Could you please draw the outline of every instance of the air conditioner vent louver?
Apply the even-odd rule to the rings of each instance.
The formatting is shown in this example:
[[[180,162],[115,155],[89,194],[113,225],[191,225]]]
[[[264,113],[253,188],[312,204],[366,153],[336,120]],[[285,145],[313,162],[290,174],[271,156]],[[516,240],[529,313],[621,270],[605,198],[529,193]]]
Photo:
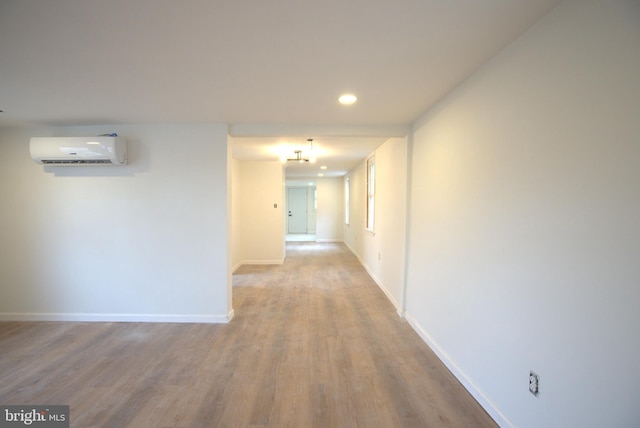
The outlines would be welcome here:
[[[42,159],[42,163],[46,165],[53,165],[57,164],[62,165],[70,165],[93,164],[112,164],[111,160],[50,160]]]

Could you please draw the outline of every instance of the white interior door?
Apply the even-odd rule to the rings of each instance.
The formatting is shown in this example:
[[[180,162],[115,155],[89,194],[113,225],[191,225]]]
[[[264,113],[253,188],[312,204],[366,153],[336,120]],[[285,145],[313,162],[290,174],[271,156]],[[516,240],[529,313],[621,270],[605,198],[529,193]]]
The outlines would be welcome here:
[[[288,229],[286,233],[293,234],[303,234],[307,233],[307,188],[287,188]]]

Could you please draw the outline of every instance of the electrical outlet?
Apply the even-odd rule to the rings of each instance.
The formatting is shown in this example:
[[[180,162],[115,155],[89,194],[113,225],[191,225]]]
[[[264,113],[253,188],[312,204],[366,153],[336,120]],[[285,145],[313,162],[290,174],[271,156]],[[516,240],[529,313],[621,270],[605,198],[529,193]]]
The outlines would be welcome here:
[[[533,395],[538,396],[539,394],[539,375],[532,371],[530,371],[529,378],[529,390]]]

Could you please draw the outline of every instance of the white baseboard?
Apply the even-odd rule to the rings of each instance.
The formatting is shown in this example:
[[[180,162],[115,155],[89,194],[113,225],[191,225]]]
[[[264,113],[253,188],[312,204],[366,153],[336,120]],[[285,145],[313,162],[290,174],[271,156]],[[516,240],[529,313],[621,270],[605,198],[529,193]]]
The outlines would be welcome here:
[[[347,240],[343,241],[343,242],[351,252],[352,254],[356,256],[356,257],[360,262],[362,265],[362,261],[356,251],[351,246]]]
[[[394,297],[380,280],[376,276],[370,269],[366,264],[361,261],[362,266],[363,266],[369,275],[378,286],[388,299],[395,307],[398,314],[402,312],[401,308],[398,303]]]
[[[316,239],[316,242],[321,243],[340,243],[345,242],[341,239],[327,239],[324,238],[320,239]]]
[[[234,315],[233,309],[227,316],[207,315],[141,314],[99,314],[77,313],[0,313],[0,321],[40,321],[93,322],[144,322],[167,323],[228,323]]]
[[[344,243],[349,249],[356,257],[360,263],[364,268],[368,274],[383,292],[388,299],[389,299],[396,309],[397,312],[400,317],[404,317],[404,313],[402,309],[394,297],[384,285],[376,276],[367,265],[354,250],[345,240]]]
[[[503,414],[492,400],[485,395],[475,382],[464,373],[449,356],[431,337],[420,325],[415,318],[405,311],[404,317],[410,325],[418,334],[422,339],[445,365],[454,376],[460,381],[465,388],[494,420],[500,427],[514,427],[514,424]]]
[[[284,257],[283,259],[265,260],[245,260],[240,263],[240,265],[276,265],[283,264],[284,262]]]
[[[233,266],[231,272],[232,270],[232,274],[233,273],[239,268],[242,266],[242,263],[239,263]]]

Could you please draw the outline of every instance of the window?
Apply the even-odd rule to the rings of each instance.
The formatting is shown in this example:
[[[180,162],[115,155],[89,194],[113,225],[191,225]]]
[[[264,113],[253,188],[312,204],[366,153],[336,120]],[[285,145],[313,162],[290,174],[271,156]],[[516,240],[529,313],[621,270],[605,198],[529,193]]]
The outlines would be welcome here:
[[[374,222],[375,214],[374,216],[375,206],[375,158],[372,157],[367,160],[367,190],[366,213],[366,229],[370,231],[374,231]]]
[[[346,177],[345,182],[345,187],[344,191],[345,199],[345,224],[349,225],[350,223],[350,177]]]

